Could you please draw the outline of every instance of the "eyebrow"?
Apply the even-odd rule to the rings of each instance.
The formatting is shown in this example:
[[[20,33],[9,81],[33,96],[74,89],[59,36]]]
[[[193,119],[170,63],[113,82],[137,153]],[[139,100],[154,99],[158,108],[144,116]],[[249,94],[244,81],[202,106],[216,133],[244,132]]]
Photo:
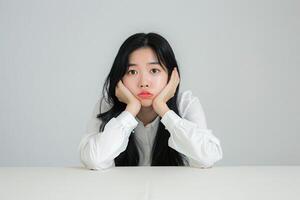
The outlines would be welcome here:
[[[152,64],[161,64],[157,61],[153,62],[146,63],[151,65]],[[130,64],[129,62],[128,67],[131,66],[137,66],[137,64],[131,63]]]

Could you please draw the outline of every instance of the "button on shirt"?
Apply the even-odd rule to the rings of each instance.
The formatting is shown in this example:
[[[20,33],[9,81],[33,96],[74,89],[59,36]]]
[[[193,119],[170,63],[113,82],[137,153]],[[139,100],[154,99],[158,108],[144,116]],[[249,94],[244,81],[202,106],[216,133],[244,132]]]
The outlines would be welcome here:
[[[115,166],[114,159],[121,153],[126,150],[130,134],[134,134],[134,138],[136,141],[140,157],[139,166],[151,166],[151,152],[158,126],[160,121],[170,133],[170,137],[168,141],[168,146],[176,150],[187,159],[190,166],[193,167],[207,168],[212,167],[214,163],[222,159],[223,154],[219,139],[212,134],[212,130],[207,128],[205,116],[198,97],[194,96],[190,90],[178,93],[178,106],[179,116],[172,110],[167,111],[162,117],[158,116],[151,122],[145,126],[140,120],[129,112],[125,110],[116,117],[111,118],[105,126],[103,132],[99,132],[99,128],[101,124],[101,120],[96,117],[99,112],[99,107],[104,108],[101,112],[105,112],[111,108],[105,101],[98,100],[94,108],[93,114],[88,124],[86,133],[82,138],[78,147],[81,162],[87,169],[104,169]]]

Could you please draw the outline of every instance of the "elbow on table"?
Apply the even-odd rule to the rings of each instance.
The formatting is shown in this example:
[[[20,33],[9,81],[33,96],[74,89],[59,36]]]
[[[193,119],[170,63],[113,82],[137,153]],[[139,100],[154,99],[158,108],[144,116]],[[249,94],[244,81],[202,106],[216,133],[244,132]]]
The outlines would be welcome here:
[[[99,157],[102,157],[95,154],[95,151],[91,151],[93,150],[88,146],[85,146],[85,148],[81,148],[80,151],[80,160],[82,164],[83,164],[85,168],[92,170],[104,170],[114,166],[114,160],[110,161],[105,161],[99,160]]]
[[[201,162],[201,166],[199,167],[204,168],[212,168],[215,164],[217,161],[221,160],[221,158],[217,158],[217,159],[206,160],[202,160]]]
[[[200,157],[194,160],[190,160],[193,162],[191,162],[191,166],[203,168],[212,168],[215,164],[215,163],[219,161],[223,158],[223,154],[221,149],[220,152],[217,154],[212,155],[214,156],[210,155],[212,156],[201,157],[200,159]]]
[[[83,164],[85,168],[92,170],[103,170],[113,167],[113,162],[115,161],[113,161],[109,163],[101,162],[99,163],[92,160],[87,160],[89,161],[81,159],[81,163]]]
[[[205,155],[206,154],[205,158],[198,158],[202,161],[204,168],[211,168],[216,162],[220,161],[223,157],[223,152],[221,147],[219,143],[218,145],[213,145],[212,148],[209,148],[212,150],[206,151]]]

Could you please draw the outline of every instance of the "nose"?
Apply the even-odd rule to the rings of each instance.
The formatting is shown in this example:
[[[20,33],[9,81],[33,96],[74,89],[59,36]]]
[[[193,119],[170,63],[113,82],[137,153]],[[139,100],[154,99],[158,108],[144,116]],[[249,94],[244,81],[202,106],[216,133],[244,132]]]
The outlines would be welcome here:
[[[142,87],[147,87],[148,89],[149,85],[148,84],[144,85],[143,84],[139,87],[144,88]]]
[[[149,80],[147,79],[149,79],[147,75],[146,74],[142,74],[141,78],[140,79],[140,87],[143,88],[147,87],[148,89],[149,85]]]

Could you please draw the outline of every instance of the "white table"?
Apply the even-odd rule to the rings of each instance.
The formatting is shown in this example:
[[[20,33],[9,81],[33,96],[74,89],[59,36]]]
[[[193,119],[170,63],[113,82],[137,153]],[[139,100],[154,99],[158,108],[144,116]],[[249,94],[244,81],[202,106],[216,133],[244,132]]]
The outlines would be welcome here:
[[[249,199],[254,200],[261,199],[265,200],[269,199],[271,200],[300,199],[300,166],[226,166],[205,169],[184,167],[119,167],[108,169],[103,171],[91,170],[80,167],[67,167],[63,168],[47,167],[0,167],[0,200],[39,200],[43,199],[60,200],[75,200],[79,199],[90,200],[107,200],[114,199],[121,200],[125,199],[132,200],[169,200],[181,200],[185,199],[189,200],[193,199],[202,200],[234,200],[245,200]]]

